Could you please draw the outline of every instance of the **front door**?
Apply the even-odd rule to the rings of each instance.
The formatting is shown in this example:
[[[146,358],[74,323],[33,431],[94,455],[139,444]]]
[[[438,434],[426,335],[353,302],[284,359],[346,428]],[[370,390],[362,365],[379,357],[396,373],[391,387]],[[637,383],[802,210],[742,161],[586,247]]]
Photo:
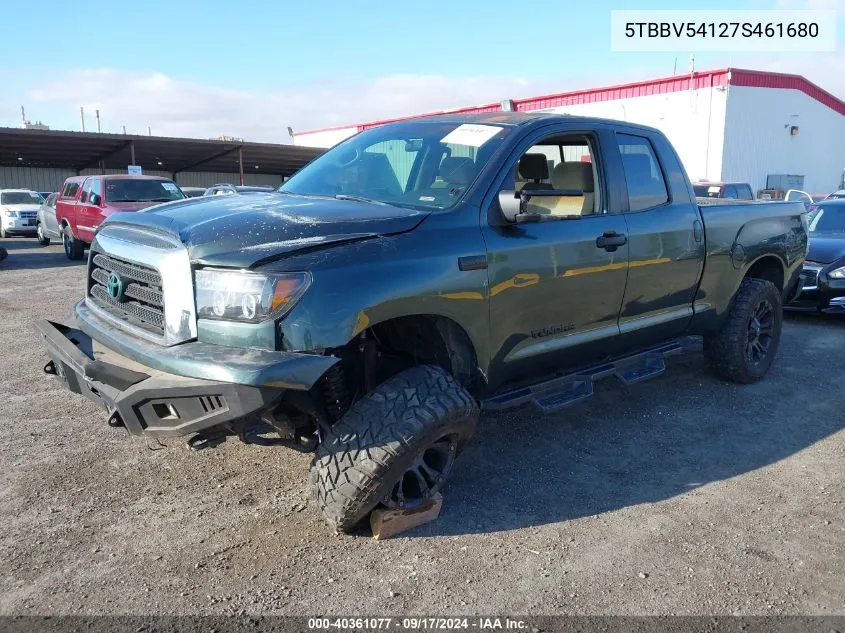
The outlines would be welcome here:
[[[597,139],[591,134],[560,133],[536,138],[509,164],[500,190],[541,190],[550,195],[531,197],[529,210],[538,213],[541,221],[501,226],[493,222],[483,222],[488,259],[491,347],[490,384],[494,389],[504,383],[581,367],[614,354],[618,336],[618,316],[625,288],[628,263],[627,229],[624,216],[609,199],[604,167],[599,158]]]
[[[47,198],[44,216],[45,227],[44,228],[45,234],[51,237],[60,237],[60,232],[56,217],[56,209],[58,193],[53,193]]]
[[[99,204],[101,204],[102,192],[101,180],[93,176],[85,181],[77,208],[77,228],[79,232],[78,237],[89,243],[93,240],[94,233],[102,220],[102,215]]]

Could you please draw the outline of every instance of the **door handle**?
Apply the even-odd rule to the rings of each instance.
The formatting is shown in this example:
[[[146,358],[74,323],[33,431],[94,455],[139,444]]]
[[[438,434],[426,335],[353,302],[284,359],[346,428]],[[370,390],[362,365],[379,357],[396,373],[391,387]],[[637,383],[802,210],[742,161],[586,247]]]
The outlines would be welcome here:
[[[596,244],[597,248],[603,248],[608,251],[611,252],[615,251],[618,247],[627,244],[627,236],[623,234],[619,234],[614,231],[607,231],[596,239]]]

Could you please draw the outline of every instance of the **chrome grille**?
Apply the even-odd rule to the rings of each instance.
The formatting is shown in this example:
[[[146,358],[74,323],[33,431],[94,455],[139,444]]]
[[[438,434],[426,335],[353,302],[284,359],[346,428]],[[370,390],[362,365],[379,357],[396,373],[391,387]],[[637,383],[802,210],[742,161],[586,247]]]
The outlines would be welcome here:
[[[89,295],[96,305],[115,316],[132,324],[157,335],[163,335],[165,327],[164,305],[161,274],[153,268],[101,253],[92,253],[89,277]],[[115,299],[108,293],[108,279],[112,272],[123,281],[123,295]]]
[[[37,215],[37,211],[21,211],[20,214],[20,218],[29,220],[36,219]]]

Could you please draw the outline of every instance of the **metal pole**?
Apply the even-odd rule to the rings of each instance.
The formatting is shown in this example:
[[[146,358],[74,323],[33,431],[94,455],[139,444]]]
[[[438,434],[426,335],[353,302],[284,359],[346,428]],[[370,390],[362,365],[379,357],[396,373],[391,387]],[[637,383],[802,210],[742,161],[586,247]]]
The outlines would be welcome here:
[[[85,128],[84,109],[81,105],[80,109],[81,123],[82,132],[84,133],[86,131]]]
[[[152,127],[148,126],[148,136],[151,136],[151,128]]]
[[[134,165],[136,164],[134,140],[130,142],[130,148],[131,164]]]
[[[101,127],[99,110],[97,109],[96,108],[95,112],[97,124],[97,132],[101,134]]]
[[[125,136],[126,132],[126,127],[124,124],[122,127],[122,132]]]
[[[244,179],[243,156],[243,152],[242,147],[238,149],[239,176],[240,174],[240,185],[243,186],[244,184]]]

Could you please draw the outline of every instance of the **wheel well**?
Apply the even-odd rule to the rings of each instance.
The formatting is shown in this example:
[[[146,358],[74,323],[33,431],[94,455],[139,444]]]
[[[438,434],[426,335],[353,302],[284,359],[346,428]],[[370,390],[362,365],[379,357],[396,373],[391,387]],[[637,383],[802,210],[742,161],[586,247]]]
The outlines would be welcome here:
[[[781,292],[784,287],[784,270],[781,261],[775,257],[771,256],[765,256],[758,260],[750,267],[745,276],[747,278],[755,278],[770,281]]]
[[[431,364],[439,366],[456,377],[461,384],[467,388],[476,388],[475,382],[479,375],[477,357],[469,336],[459,324],[449,318],[435,315],[416,315],[393,319],[377,324],[371,328],[371,334],[381,346],[392,352],[406,356],[413,365]]]
[[[312,394],[315,400],[322,403],[330,422],[338,420],[354,402],[368,393],[390,377],[412,367],[422,365],[437,365],[454,376],[474,397],[480,398],[486,386],[485,378],[479,367],[475,350],[467,333],[459,324],[448,318],[435,315],[415,315],[392,319],[373,325],[343,347],[327,351],[341,359],[318,382]]]

